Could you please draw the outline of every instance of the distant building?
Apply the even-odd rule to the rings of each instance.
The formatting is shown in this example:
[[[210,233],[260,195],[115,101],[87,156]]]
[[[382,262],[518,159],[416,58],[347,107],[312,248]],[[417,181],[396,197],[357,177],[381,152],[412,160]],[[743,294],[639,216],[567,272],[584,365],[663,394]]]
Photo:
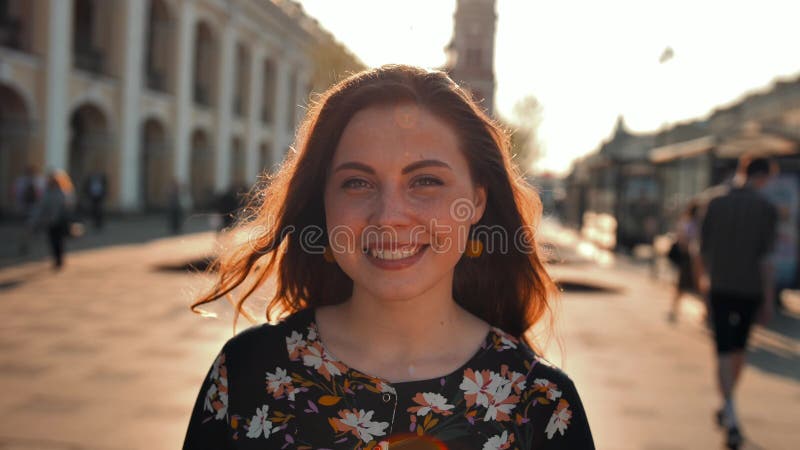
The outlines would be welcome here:
[[[494,115],[494,96],[495,92],[494,63],[494,47],[497,15],[495,9],[495,0],[457,0],[456,10],[454,14],[454,27],[453,38],[446,49],[448,58],[444,69],[457,82],[471,91],[473,96],[490,115]]]
[[[746,154],[771,157],[780,168],[779,185],[784,186],[800,186],[800,78],[777,82],[764,91],[752,93],[730,105],[717,109],[706,118],[677,124],[656,132],[636,135],[626,131],[623,121],[618,121],[613,137],[602,144],[597,151],[574,163],[572,173],[566,178],[567,206],[565,212],[567,222],[581,228],[587,215],[608,215],[616,225],[617,245],[625,247],[647,242],[653,232],[662,233],[671,231],[679,214],[691,199],[705,200],[733,178],[739,157]],[[793,229],[793,236],[800,234],[800,214],[794,206],[784,209],[794,211],[788,229]]]
[[[310,90],[328,87],[331,72],[362,69],[363,65],[306,15],[298,5],[286,0],[7,0],[0,3],[0,216],[10,208],[10,183],[28,164],[67,170],[78,186],[89,171],[100,169],[109,175],[109,208],[123,212],[164,208],[169,184],[176,179],[189,190],[195,207],[208,207],[216,194],[235,183],[252,183],[261,171],[280,161],[291,143]]]

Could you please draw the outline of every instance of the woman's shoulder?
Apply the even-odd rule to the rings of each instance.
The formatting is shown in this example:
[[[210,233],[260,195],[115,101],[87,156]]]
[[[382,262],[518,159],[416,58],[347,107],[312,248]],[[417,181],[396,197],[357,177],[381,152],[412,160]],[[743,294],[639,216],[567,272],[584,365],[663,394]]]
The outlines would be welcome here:
[[[500,364],[523,370],[530,382],[540,379],[547,380],[555,384],[574,386],[571,378],[561,369],[546,359],[529,346],[523,339],[514,336],[496,327],[492,327],[488,340],[492,356],[499,359]]]
[[[302,310],[289,315],[275,323],[266,323],[252,326],[236,334],[225,343],[222,350],[229,362],[241,364],[253,359],[262,361],[267,360],[284,359],[288,357],[287,347],[298,333],[307,333],[313,319],[313,315],[310,310]]]

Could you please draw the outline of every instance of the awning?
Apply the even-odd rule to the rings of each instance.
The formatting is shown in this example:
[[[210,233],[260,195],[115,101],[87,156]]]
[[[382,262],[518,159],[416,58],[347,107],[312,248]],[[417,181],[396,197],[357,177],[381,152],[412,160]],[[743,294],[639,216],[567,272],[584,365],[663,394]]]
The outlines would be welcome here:
[[[765,157],[774,156],[789,155],[798,153],[798,147],[797,143],[789,139],[769,134],[757,134],[748,136],[739,136],[727,139],[719,144],[715,151],[716,157],[727,159],[737,159],[745,154]]]
[[[701,154],[713,148],[716,143],[714,136],[705,136],[703,137],[689,140],[655,148],[650,152],[650,160],[656,164],[668,162],[677,159],[685,158]]]

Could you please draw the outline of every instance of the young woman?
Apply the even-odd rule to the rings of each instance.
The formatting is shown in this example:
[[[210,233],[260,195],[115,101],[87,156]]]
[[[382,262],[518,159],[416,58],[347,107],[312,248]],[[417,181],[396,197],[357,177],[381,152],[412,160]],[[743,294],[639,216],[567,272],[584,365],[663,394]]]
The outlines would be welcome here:
[[[47,175],[46,188],[34,209],[30,222],[32,229],[46,229],[47,237],[53,259],[53,268],[58,271],[63,267],[65,247],[64,243],[65,239],[70,233],[70,219],[74,214],[76,199],[73,184],[67,173],[62,170],[54,170]]]
[[[446,74],[405,66],[386,66],[349,77],[329,90],[312,106],[298,136],[296,149],[261,194],[260,208],[246,224],[254,238],[217,260],[218,278],[215,286],[192,306],[196,308],[238,290],[239,305],[270,276],[276,279],[277,291],[267,308],[267,319],[288,312],[282,322],[250,328],[229,340],[215,360],[200,391],[185,440],[184,449],[342,448],[495,448],[588,449],[594,446],[582,404],[570,378],[534,354],[523,333],[548,313],[554,288],[537,252],[533,231],[542,210],[535,192],[521,179],[509,157],[509,139]]]

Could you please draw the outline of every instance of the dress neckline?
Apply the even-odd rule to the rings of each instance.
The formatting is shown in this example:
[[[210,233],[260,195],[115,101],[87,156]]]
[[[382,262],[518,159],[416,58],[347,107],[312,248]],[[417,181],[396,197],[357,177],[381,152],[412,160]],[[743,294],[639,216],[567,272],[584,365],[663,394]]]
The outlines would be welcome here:
[[[480,345],[470,358],[454,370],[442,375],[424,379],[393,382],[382,377],[370,374],[351,366],[340,359],[326,346],[320,334],[316,321],[316,309],[312,308],[307,309],[308,316],[306,321],[307,325],[315,334],[313,341],[317,342],[331,360],[335,361],[340,364],[345,368],[344,374],[349,377],[353,374],[378,381],[383,384],[393,387],[426,383],[438,382],[441,380],[446,380],[463,373],[469,367],[475,365],[476,361],[486,353],[493,345],[494,338],[497,334],[497,329],[491,325],[485,335]]]

